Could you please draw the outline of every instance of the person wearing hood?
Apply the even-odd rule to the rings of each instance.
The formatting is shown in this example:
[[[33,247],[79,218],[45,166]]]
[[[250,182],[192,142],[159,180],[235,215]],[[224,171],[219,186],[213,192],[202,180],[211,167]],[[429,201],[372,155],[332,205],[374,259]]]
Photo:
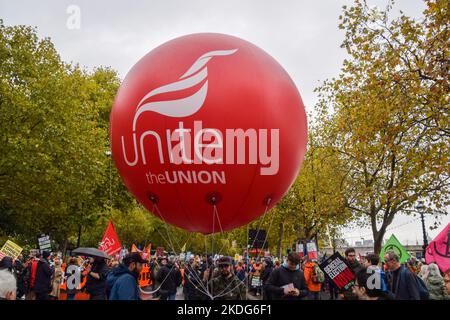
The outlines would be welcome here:
[[[261,279],[263,288],[263,299],[268,300],[272,300],[270,294],[267,290],[267,282],[274,268],[273,267],[273,263],[271,259],[270,258],[266,258],[263,262],[263,270],[261,275]]]
[[[445,288],[445,284],[444,279],[441,275],[438,266],[434,263],[430,263],[428,267],[427,273],[423,275],[422,279],[425,283],[430,295],[430,300],[449,300],[450,298]]]
[[[169,256],[167,264],[162,266],[158,272],[156,276],[156,280],[160,283],[161,300],[175,300],[177,289],[181,284],[182,282],[181,272],[175,264],[175,256]]]
[[[305,279],[303,273],[300,269],[300,256],[295,252],[290,252],[287,258],[287,261],[282,264],[279,268],[273,270],[267,282],[267,290],[273,299],[284,300],[298,300],[308,295],[308,292]]]
[[[109,273],[107,277],[107,285],[110,289],[109,300],[140,300],[139,285],[139,277],[143,264],[148,262],[142,258],[138,252],[133,252],[128,254],[123,258],[122,262]]]

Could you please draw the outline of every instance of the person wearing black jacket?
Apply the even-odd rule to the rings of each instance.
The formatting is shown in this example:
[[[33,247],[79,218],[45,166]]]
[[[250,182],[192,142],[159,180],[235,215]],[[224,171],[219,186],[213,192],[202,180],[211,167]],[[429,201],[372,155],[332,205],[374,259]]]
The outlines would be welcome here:
[[[411,273],[405,266],[401,265],[399,261],[399,256],[395,252],[391,251],[386,251],[384,258],[385,262],[392,274],[392,282],[388,284],[396,300],[420,300],[420,294],[418,285],[414,274]]]
[[[286,262],[280,267],[273,270],[266,284],[266,289],[273,299],[282,300],[298,300],[308,295],[308,292],[305,279],[302,271],[299,268],[300,258],[296,252],[290,252]]]
[[[177,287],[181,285],[182,281],[181,274],[180,270],[176,267],[175,262],[175,256],[170,256],[167,264],[161,267],[156,276],[156,280],[161,284],[160,288],[161,300],[175,300],[177,289]]]
[[[86,269],[88,273],[87,272],[86,290],[90,296],[90,300],[107,300],[106,287],[106,279],[109,272],[109,269],[106,263],[104,258],[95,257],[93,263],[88,265]]]
[[[345,257],[347,265],[349,266],[352,271],[353,275],[359,272],[362,268],[362,267],[359,263],[356,258],[356,251],[355,249],[350,247],[345,250]],[[347,288],[349,289],[343,289],[339,290],[340,292],[339,296],[341,300],[358,300],[358,298],[353,292],[351,288]]]
[[[206,300],[207,296],[205,293],[206,289],[206,285],[203,283],[201,275],[201,270],[198,262],[192,259],[185,269],[184,278],[184,286],[185,300]]]
[[[39,260],[37,265],[35,278],[33,290],[36,296],[36,300],[49,300],[49,294],[52,289],[51,280],[54,270],[49,264],[48,260],[50,256],[50,252],[46,251],[43,251],[42,256]]]
[[[266,258],[263,263],[263,270],[261,275],[261,279],[263,288],[263,299],[268,300],[272,300],[272,298],[270,294],[267,290],[267,283],[273,270],[273,263],[271,259],[270,258]]]
[[[26,293],[25,280],[24,278],[26,274],[26,267],[23,261],[23,256],[19,255],[17,259],[15,259],[14,264],[14,271],[16,276],[17,282],[17,295],[18,299],[24,298],[24,296]]]

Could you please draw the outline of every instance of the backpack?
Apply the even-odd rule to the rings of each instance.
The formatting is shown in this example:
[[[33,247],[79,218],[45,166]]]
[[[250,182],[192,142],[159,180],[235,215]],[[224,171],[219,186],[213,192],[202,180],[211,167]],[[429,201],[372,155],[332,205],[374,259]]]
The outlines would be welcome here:
[[[315,264],[313,268],[312,281],[312,282],[316,284],[323,283],[325,280],[325,276],[323,272],[317,264]]]
[[[428,288],[427,289],[426,285],[422,279],[415,274],[413,274],[419,289],[420,300],[429,300],[430,298],[430,296]]]

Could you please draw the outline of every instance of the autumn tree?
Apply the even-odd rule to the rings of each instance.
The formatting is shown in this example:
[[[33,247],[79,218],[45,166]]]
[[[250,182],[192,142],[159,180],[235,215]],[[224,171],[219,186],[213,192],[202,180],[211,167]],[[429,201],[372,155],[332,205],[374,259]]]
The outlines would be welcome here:
[[[1,232],[11,236],[22,234],[35,244],[35,236],[41,232],[47,232],[60,243],[83,227],[96,223],[98,216],[108,204],[110,196],[109,181],[118,179],[115,169],[110,167],[110,160],[105,153],[109,150],[108,139],[108,116],[119,82],[117,74],[110,69],[102,68],[89,72],[77,66],[63,63],[49,38],[39,39],[34,28],[23,26],[5,27],[0,20],[0,154],[0,200],[2,211],[6,213]],[[130,197],[123,192],[124,188],[119,185],[111,190],[121,202],[127,203]]]
[[[448,2],[439,0],[425,2],[427,6],[422,19],[415,20],[406,16],[401,12],[397,18],[391,18],[393,2],[383,11],[376,8],[369,8],[364,1],[357,0],[352,8],[344,8],[340,26],[346,33],[342,47],[347,50],[350,58],[345,60],[339,77],[325,82],[318,90],[320,98],[317,108],[319,119],[328,130],[322,137],[328,141],[329,147],[338,152],[348,176],[346,183],[346,206],[358,217],[371,226],[374,240],[374,250],[378,253],[387,228],[398,213],[410,213],[417,199],[427,199],[430,208],[443,209],[449,204],[448,189],[450,180],[448,167],[449,145],[448,85],[449,11]]]

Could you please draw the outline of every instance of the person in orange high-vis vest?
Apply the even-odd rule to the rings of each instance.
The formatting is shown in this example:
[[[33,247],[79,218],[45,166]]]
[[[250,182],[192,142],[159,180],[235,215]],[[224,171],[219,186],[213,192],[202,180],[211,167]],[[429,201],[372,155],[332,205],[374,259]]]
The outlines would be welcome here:
[[[316,263],[312,261],[308,261],[305,265],[304,270],[304,275],[309,293],[309,298],[315,300],[319,300],[321,287],[322,284],[314,281],[314,268],[316,265]]]

